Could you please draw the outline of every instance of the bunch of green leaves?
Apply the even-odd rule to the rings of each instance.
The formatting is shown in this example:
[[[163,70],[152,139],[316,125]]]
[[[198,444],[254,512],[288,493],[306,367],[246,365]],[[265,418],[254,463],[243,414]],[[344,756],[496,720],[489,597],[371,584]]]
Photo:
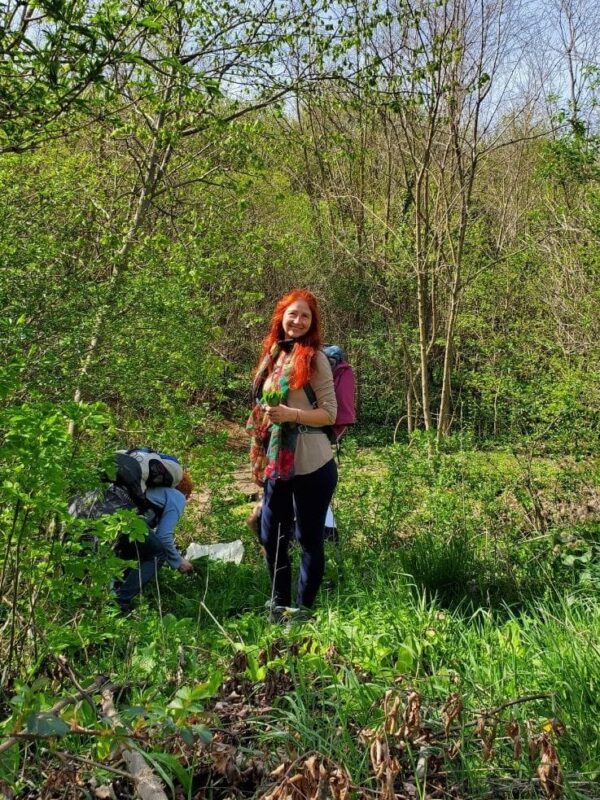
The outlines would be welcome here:
[[[281,390],[273,389],[268,389],[263,391],[262,396],[262,401],[265,405],[270,406],[277,406],[281,403],[284,398],[284,396]]]
[[[109,429],[111,419],[102,406],[69,403],[59,407],[50,403],[13,403],[0,410],[0,582],[3,595],[11,598],[11,605],[2,604],[0,617],[5,623],[2,628],[2,647],[7,656],[1,677],[3,685],[12,677],[34,671],[48,654],[102,640],[110,635],[112,604],[106,600],[110,579],[123,568],[112,552],[113,539],[120,531],[133,529],[140,520],[124,515],[96,522],[72,520],[68,513],[69,499],[74,493],[98,484],[98,464],[102,462],[102,440]],[[70,419],[76,420],[89,437],[86,443],[75,449],[67,428]],[[84,609],[99,608],[99,613],[86,615]]]

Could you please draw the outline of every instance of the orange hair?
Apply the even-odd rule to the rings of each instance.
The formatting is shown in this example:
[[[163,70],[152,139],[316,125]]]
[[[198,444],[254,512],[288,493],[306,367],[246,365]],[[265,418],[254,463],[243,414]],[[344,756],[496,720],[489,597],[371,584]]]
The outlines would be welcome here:
[[[285,338],[282,322],[285,311],[291,304],[299,300],[305,301],[309,307],[312,316],[311,325],[307,333],[298,339],[295,345],[294,366],[289,388],[298,389],[308,384],[314,370],[314,359],[322,344],[322,338],[318,306],[316,297],[309,291],[301,289],[294,289],[279,300],[276,305],[271,322],[270,330],[262,343],[261,361],[270,350],[274,343]]]
[[[188,500],[193,490],[193,485],[191,477],[188,471],[184,471],[182,478],[178,485],[175,488],[183,494]]]

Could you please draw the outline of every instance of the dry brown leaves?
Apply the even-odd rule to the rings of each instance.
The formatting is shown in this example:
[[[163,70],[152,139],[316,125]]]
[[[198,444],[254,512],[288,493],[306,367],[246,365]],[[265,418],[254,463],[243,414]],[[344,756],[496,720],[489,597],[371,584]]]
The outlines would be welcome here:
[[[548,800],[557,800],[562,797],[563,779],[557,751],[552,737],[557,738],[566,734],[566,726],[559,720],[555,718],[548,721],[544,726],[544,731],[539,734],[534,734],[534,725],[529,720],[526,724],[528,735],[528,745],[530,761],[535,761],[539,756],[540,760],[537,771],[541,787]]]
[[[277,671],[272,669],[268,669],[264,680],[262,692],[259,695],[264,703],[269,704],[277,697],[282,696],[290,692],[293,687],[293,682],[290,676],[283,672]]]
[[[401,735],[405,738],[415,740],[419,738],[422,734],[421,707],[422,699],[420,694],[415,691],[409,691],[406,708],[403,716],[404,726]]]
[[[209,768],[208,772],[223,778],[228,787],[254,792],[263,780],[265,771],[262,757],[257,753],[250,755],[243,753],[236,747],[223,741],[217,735],[205,749],[204,753],[207,758]]]
[[[281,638],[278,638],[269,643],[265,648],[260,651],[257,659],[259,666],[266,666],[269,662],[282,656],[286,652],[287,644],[285,640]]]
[[[409,688],[406,698],[406,704],[403,709],[401,696],[392,690],[387,690],[381,702],[384,719],[380,728],[362,730],[363,736],[369,743],[380,735],[385,737],[389,736],[404,740],[415,742],[428,738],[428,733],[423,729],[421,710],[422,699],[420,694]]]
[[[0,779],[0,797],[3,800],[13,800],[14,796],[14,793],[11,787],[5,781]]]
[[[232,675],[237,676],[241,675],[248,667],[248,658],[246,653],[242,650],[238,650],[238,651],[232,660],[230,666],[230,668]]]
[[[433,733],[423,724],[422,697],[418,692],[408,689],[404,704],[399,694],[391,690],[387,691],[381,703],[384,717],[382,724],[377,729],[366,729],[362,731],[363,740],[368,744],[371,767],[377,783],[377,793],[380,800],[411,800],[422,793],[423,783],[426,782],[426,794],[428,798],[454,796],[452,787],[448,787],[441,744],[433,742]],[[450,721],[447,727],[461,714],[462,702],[457,695],[451,695],[445,705],[445,714]],[[417,791],[418,784],[421,788]]]
[[[329,664],[337,668],[341,667],[344,663],[344,659],[342,655],[338,649],[335,644],[331,643],[329,646],[325,654],[325,658]]]
[[[273,700],[290,692],[293,688],[293,681],[287,673],[273,669],[268,669],[264,681],[254,684],[238,674],[223,683],[220,689],[218,698],[209,703],[207,709],[218,716],[220,727],[226,728],[234,738],[246,734],[249,718],[264,715],[270,711]],[[244,661],[245,655],[238,653],[234,660],[235,667],[241,671]]]
[[[562,796],[563,780],[557,751],[551,737],[559,737],[565,734],[566,730],[565,725],[557,719],[551,719],[544,726],[543,733],[536,733],[536,725],[528,719],[525,724],[529,759],[533,762],[540,758],[537,773],[541,787],[548,800],[559,800]],[[481,740],[484,761],[489,760],[495,753],[493,746],[496,738],[498,719],[493,715],[488,716],[482,715],[477,720],[474,732]],[[520,722],[513,718],[506,723],[505,730],[513,745],[513,756],[515,760],[520,760],[523,752],[523,741]]]
[[[520,733],[520,726],[517,720],[511,719],[506,725],[505,731],[513,743],[513,756],[515,760],[520,759],[522,752],[522,741]]]
[[[495,755],[494,744],[496,737],[498,723],[496,717],[492,717],[480,716],[477,721],[475,727],[475,735],[480,738],[483,750],[483,760],[488,761]]]
[[[562,796],[563,779],[553,738],[564,733],[564,725],[557,720],[548,720],[539,734],[532,723],[525,723],[526,728],[514,718],[501,723],[500,709],[483,712],[474,724],[458,725],[464,713],[463,699],[458,692],[449,693],[440,710],[444,738],[436,723],[425,720],[422,696],[417,690],[390,688],[381,700],[382,721],[377,727],[364,729],[360,733],[368,752],[378,800],[410,800],[419,796],[430,798],[460,798],[462,791],[448,780],[447,762],[457,758],[470,741],[462,736],[472,725],[476,740],[480,740],[483,760],[488,761],[494,757],[500,723],[511,745],[514,760],[521,759],[524,747],[528,745],[531,759],[539,763],[537,770],[540,786],[548,800],[559,800]],[[273,700],[294,690],[291,678],[273,663],[289,645],[276,639],[259,656],[260,666],[268,666],[264,681],[252,684],[240,675],[248,668],[244,654],[238,654],[232,665],[233,678],[225,683],[211,709],[219,718],[224,729],[203,752],[208,772],[227,785],[235,794],[248,789],[264,800],[348,800],[351,780],[345,770],[320,753],[301,757],[280,764],[269,776],[270,787],[261,794],[259,788],[264,780],[265,769],[260,752],[250,761],[240,755],[239,741],[253,739],[251,719],[271,711]],[[343,659],[333,644],[327,651],[326,658],[333,666]],[[312,641],[295,642],[297,649],[311,649]],[[373,789],[363,791],[354,786],[359,798],[370,796]]]
[[[253,736],[252,720],[272,711],[271,703],[276,697],[284,695],[294,687],[290,675],[275,669],[267,669],[264,681],[253,683],[240,675],[247,667],[246,655],[240,652],[236,654],[231,667],[233,677],[223,683],[219,692],[219,696],[208,704],[207,711],[216,717],[219,728],[210,744],[201,748],[204,775],[208,786],[215,781],[231,788],[233,792],[255,793],[264,779],[265,771],[262,753],[256,751],[249,756],[247,746],[242,751],[238,742],[251,740]],[[275,641],[269,646],[269,653],[264,656],[268,661],[277,655],[280,644]]]
[[[276,779],[277,783],[269,792],[260,796],[261,800],[328,800],[347,800],[350,789],[350,783],[348,775],[344,770],[323,756],[312,755],[303,760],[298,760],[291,765],[280,764],[271,774],[271,778]]]
[[[384,730],[386,734],[392,735],[396,735],[400,733],[400,729],[399,716],[401,708],[401,701],[399,696],[394,694],[391,690],[387,690],[383,700],[384,722]]]
[[[370,755],[371,763],[374,775],[377,781],[379,793],[382,800],[395,800],[396,795],[395,790],[395,783],[401,769],[401,764],[399,758],[391,754],[387,739],[383,738],[382,734],[377,734],[370,748]]]
[[[445,734],[446,738],[448,738],[452,724],[456,718],[460,718],[463,708],[463,702],[461,696],[457,693],[452,693],[446,700],[441,711]]]
[[[415,740],[423,735],[421,712],[422,699],[420,694],[413,690],[408,690],[404,710],[402,710],[402,701],[400,695],[391,690],[387,690],[380,704],[384,714],[384,721],[382,727],[382,732],[387,735],[399,737],[405,739]],[[377,731],[366,732],[367,736],[377,735]]]
[[[237,752],[237,748],[232,745],[226,744],[222,742],[213,740],[209,746],[208,751],[215,771],[226,779],[227,783],[231,786],[238,784],[240,779],[240,770],[235,761]]]
[[[537,771],[541,786],[546,796],[550,800],[558,800],[562,795],[562,774],[556,749],[548,734],[545,733],[541,735],[540,745],[541,747],[541,759]]]
[[[81,796],[81,788],[83,782],[75,765],[64,765],[48,771],[46,781],[41,789],[40,796],[41,800],[53,800],[58,797],[68,800],[75,800]]]

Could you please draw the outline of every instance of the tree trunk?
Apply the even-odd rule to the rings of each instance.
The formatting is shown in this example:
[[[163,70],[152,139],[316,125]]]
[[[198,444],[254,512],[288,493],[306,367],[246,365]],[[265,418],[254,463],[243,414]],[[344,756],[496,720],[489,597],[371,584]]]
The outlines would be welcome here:
[[[153,196],[164,173],[173,150],[169,144],[161,151],[160,140],[165,123],[167,106],[172,90],[172,82],[165,89],[163,105],[157,117],[147,162],[147,168],[141,184],[134,214],[121,246],[116,253],[108,284],[105,300],[98,310],[95,318],[89,343],[78,374],[77,383],[73,398],[76,403],[81,403],[84,385],[101,341],[105,321],[118,289],[120,277],[126,272],[128,258],[139,230],[145,220]],[[69,423],[69,433],[74,439],[77,434],[76,423],[72,419]]]

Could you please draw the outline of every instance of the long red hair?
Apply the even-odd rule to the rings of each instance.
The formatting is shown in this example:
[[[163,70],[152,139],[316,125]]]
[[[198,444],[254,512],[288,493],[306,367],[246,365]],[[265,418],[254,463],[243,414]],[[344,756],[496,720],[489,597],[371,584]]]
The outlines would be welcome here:
[[[322,345],[322,339],[319,310],[316,297],[309,291],[301,289],[294,289],[277,301],[273,315],[270,329],[262,344],[261,359],[269,352],[274,343],[285,338],[282,322],[285,311],[293,303],[299,300],[305,301],[309,307],[312,316],[311,325],[307,333],[298,339],[295,345],[294,356],[294,366],[289,388],[298,389],[308,384],[314,369],[314,361],[316,354]]]

